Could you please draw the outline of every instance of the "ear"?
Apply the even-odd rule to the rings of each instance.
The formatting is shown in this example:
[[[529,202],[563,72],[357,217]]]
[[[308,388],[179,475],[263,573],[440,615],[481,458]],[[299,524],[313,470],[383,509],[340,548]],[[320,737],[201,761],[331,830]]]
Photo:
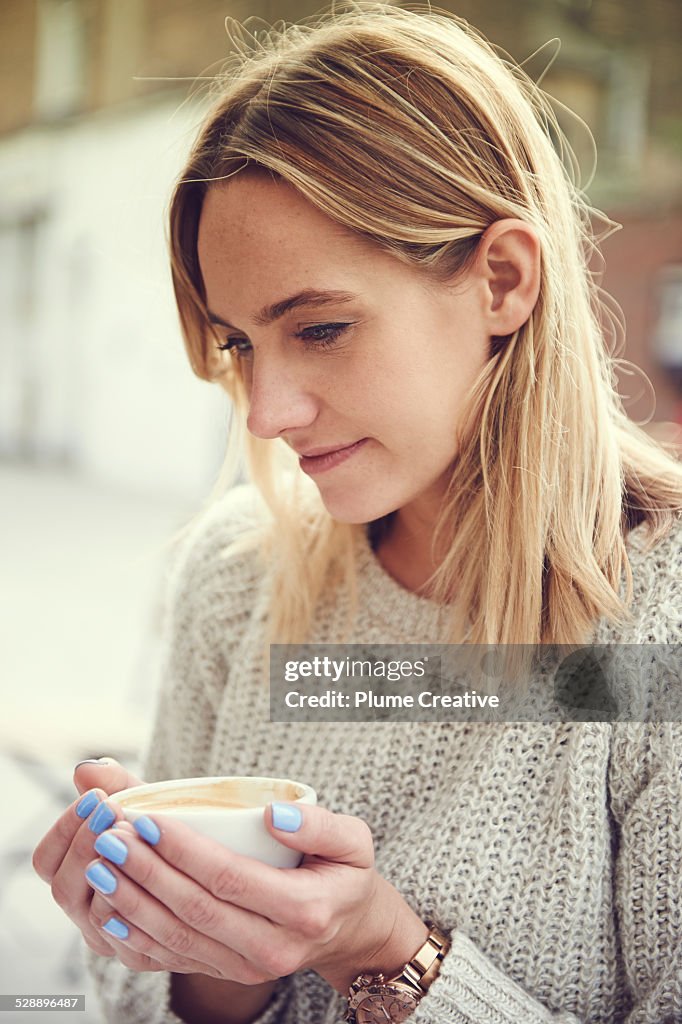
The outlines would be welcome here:
[[[484,286],[485,316],[489,334],[493,336],[504,336],[512,334],[528,320],[538,299],[540,287],[541,252],[539,238],[534,228],[525,222],[517,219],[503,219],[492,224],[485,232],[480,241],[476,260],[478,275]]]

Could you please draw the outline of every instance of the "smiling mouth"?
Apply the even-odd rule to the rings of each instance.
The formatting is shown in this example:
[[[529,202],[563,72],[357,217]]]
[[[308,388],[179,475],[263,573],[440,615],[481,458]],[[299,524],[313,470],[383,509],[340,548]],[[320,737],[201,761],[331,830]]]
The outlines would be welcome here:
[[[349,445],[332,448],[311,449],[307,454],[299,454],[299,465],[304,472],[313,475],[335,467],[353,456],[370,439],[364,438]]]

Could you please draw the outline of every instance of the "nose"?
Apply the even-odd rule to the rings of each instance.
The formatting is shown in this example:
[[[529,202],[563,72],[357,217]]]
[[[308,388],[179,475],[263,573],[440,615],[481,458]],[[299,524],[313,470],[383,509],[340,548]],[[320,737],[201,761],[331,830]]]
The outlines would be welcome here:
[[[247,420],[247,428],[254,436],[266,439],[278,437],[294,429],[307,427],[314,422],[319,410],[319,404],[315,394],[295,368],[284,365],[281,360],[261,358],[254,359],[248,391],[249,409]]]

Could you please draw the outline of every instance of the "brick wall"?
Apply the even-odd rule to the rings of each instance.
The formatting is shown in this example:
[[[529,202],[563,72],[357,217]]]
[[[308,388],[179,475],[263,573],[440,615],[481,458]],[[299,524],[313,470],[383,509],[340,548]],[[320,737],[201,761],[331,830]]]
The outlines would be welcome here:
[[[4,0],[0,17],[0,135],[21,127],[30,121],[33,110],[34,61],[35,57],[34,42],[36,31],[36,0]]]
[[[682,213],[672,214],[663,221],[633,217],[632,212],[619,215],[614,212],[613,219],[623,224],[623,229],[603,243],[602,250],[606,260],[606,269],[602,285],[619,302],[626,319],[626,347],[623,356],[642,368],[650,379],[656,393],[657,403],[654,419],[658,421],[671,419],[681,398],[671,377],[658,362],[652,350],[652,340],[658,310],[656,288],[657,273],[665,264],[682,264]],[[627,405],[627,412],[636,420],[648,417],[652,411],[650,391],[640,379],[622,377],[621,392],[644,393]]]

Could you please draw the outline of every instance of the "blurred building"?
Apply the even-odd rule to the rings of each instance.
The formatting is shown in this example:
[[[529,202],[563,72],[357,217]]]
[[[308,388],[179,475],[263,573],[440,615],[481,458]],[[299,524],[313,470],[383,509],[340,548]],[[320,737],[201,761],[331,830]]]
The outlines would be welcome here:
[[[203,64],[175,58],[185,47],[206,53],[208,37],[222,33],[222,17],[188,19],[203,30],[195,41],[187,24],[188,5],[174,18],[171,4],[124,0],[18,0],[4,4],[0,15],[0,260],[0,301],[3,310],[0,343],[0,454],[6,458],[66,464],[95,479],[139,491],[204,496],[223,457],[229,407],[222,392],[194,379],[183,351],[171,290],[166,251],[164,215],[172,186],[200,117],[201,101],[187,102],[187,82],[138,81],[136,75],[182,75],[189,69],[201,71]]]
[[[556,115],[573,151],[580,184],[592,204],[622,227],[602,243],[605,264],[594,260],[591,270],[603,273],[598,282],[620,305],[626,326],[625,347],[620,357],[635,364],[646,376],[624,365],[617,378],[629,414],[637,421],[682,420],[682,118],[680,96],[682,57],[682,5],[676,0],[657,0],[644,4],[636,0],[518,0],[513,5],[491,0],[463,0],[442,5],[467,19],[521,64],[553,99]],[[596,220],[598,232],[609,230],[607,223]]]
[[[213,75],[229,50],[224,17],[296,20],[314,12],[319,4],[255,0],[4,0],[0,13],[0,290],[3,311],[0,344],[0,456],[67,463],[106,480],[144,489],[205,490],[222,456],[228,413],[223,395],[192,377],[182,349],[170,288],[164,237],[164,213],[172,183],[201,114],[206,90],[194,78]],[[595,140],[580,120],[558,108],[592,202],[625,227],[603,245],[608,266],[602,284],[622,306],[628,326],[626,357],[645,370],[657,393],[656,421],[674,418],[682,395],[682,117],[679,106],[682,7],[677,0],[532,0],[463,0],[443,5],[469,20],[528,69],[547,91],[589,125]],[[654,412],[645,380],[623,375],[622,386],[631,415],[640,420]],[[594,149],[600,155],[593,180]]]

